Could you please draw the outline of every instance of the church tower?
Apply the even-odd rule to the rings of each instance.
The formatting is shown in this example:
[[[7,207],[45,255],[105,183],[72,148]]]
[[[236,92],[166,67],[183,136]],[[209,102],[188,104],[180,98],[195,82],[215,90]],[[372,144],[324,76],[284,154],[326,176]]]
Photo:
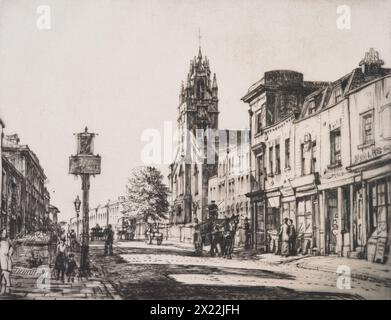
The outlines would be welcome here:
[[[208,57],[203,57],[200,47],[197,55],[191,60],[186,80],[182,84],[180,89],[177,124],[178,128],[181,133],[179,143],[178,153],[170,168],[170,186],[172,193],[172,212],[169,221],[176,224],[184,224],[194,222],[196,218],[200,221],[204,221],[207,217],[208,197],[208,181],[210,177],[217,174],[218,160],[218,138],[210,135],[211,131],[218,135],[218,89],[216,75],[211,73]],[[189,156],[191,142],[188,133],[199,137],[200,129],[205,133],[202,137],[202,144],[197,146],[204,149],[203,158],[196,160],[193,156]],[[215,151],[211,162],[208,152],[211,145]]]

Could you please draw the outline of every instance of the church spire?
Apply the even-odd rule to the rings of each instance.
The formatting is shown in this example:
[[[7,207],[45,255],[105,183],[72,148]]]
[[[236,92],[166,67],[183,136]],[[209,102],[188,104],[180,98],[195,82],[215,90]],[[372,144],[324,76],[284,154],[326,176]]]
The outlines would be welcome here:
[[[202,59],[202,57],[201,46],[199,46],[198,59],[200,62]]]

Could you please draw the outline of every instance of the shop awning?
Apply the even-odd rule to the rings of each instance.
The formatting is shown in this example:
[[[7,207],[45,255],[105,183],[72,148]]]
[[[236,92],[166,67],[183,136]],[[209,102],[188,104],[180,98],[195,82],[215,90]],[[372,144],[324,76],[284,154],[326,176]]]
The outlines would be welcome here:
[[[274,207],[279,208],[280,206],[280,197],[272,197],[267,199],[268,203],[269,208],[270,207]]]

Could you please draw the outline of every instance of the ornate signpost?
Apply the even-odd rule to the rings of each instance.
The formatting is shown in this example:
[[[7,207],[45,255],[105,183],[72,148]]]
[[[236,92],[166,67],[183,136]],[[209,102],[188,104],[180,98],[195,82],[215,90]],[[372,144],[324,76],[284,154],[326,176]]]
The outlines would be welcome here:
[[[93,141],[96,134],[92,133],[89,133],[87,127],[86,127],[84,132],[76,134],[77,138],[77,154],[70,157],[69,169],[69,173],[77,176],[81,176],[82,182],[82,241],[80,259],[80,269],[84,275],[89,273],[89,261],[88,257],[89,251],[89,199],[90,175],[98,175],[101,171],[101,156],[93,154]]]

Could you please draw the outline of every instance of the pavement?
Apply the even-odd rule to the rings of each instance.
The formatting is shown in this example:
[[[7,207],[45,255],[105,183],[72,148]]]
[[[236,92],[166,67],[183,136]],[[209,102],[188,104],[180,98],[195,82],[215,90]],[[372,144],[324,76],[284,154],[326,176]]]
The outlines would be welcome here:
[[[241,248],[236,248],[233,255],[234,259],[248,259],[261,261],[268,264],[274,265],[289,264],[293,264],[297,267],[303,269],[321,271],[336,274],[338,269],[342,266],[346,266],[350,268],[351,272],[351,277],[357,279],[374,281],[388,284],[391,288],[391,262],[388,264],[373,263],[366,260],[341,257],[336,255],[326,256],[300,255],[285,257],[271,253],[260,254],[254,250],[245,250]],[[193,250],[193,244],[180,242],[167,241],[165,243],[184,250]]]
[[[37,268],[29,268],[24,250],[17,250],[14,258],[15,262],[11,275],[11,284],[10,293],[0,295],[0,300],[15,300],[19,299],[28,300],[117,300],[121,299],[110,282],[103,277],[99,272],[100,268],[97,267],[91,255],[90,263],[92,268],[91,276],[87,278],[80,278],[76,277],[73,282],[67,282],[67,278],[65,275],[65,282],[56,279],[53,274],[53,269],[47,265],[43,265]],[[79,259],[76,253],[75,254],[77,262]]]

